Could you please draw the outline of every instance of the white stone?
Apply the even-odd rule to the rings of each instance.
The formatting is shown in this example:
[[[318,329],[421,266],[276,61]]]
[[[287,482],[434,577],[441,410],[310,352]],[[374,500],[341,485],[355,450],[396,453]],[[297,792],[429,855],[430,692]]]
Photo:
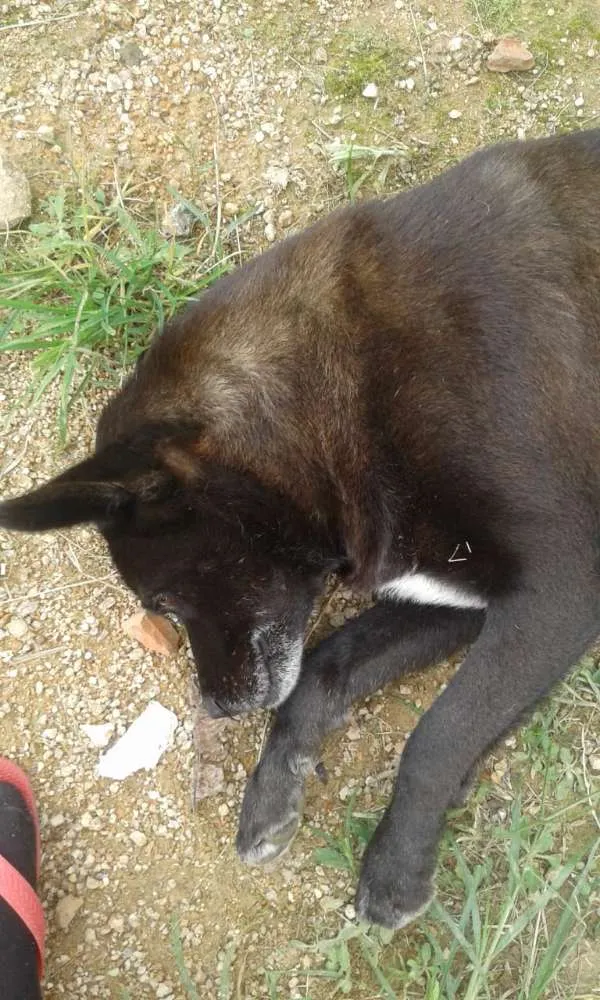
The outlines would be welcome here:
[[[364,88],[362,92],[363,97],[371,99],[376,99],[378,96],[378,88],[376,84],[370,81]]]
[[[103,724],[97,724],[93,725],[83,724],[80,727],[82,731],[88,738],[90,742],[94,747],[103,748],[109,743],[114,727],[114,723],[105,723]]]

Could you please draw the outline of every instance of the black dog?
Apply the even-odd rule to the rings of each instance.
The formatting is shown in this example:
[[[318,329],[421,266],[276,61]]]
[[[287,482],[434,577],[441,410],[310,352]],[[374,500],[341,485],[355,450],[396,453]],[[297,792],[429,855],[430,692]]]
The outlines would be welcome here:
[[[237,849],[250,863],[271,859],[287,845],[298,823],[304,776],[314,767],[324,735],[342,719],[351,702],[406,671],[422,667],[473,643],[460,670],[415,729],[402,756],[394,796],[365,854],[356,907],[362,918],[400,928],[422,911],[431,898],[436,849],[446,809],[461,800],[478,759],[567,672],[600,633],[600,136],[600,130],[483,150],[429,184],[389,200],[344,208],[221,280],[157,337],[130,379],[101,415],[96,454],[47,485],[0,508],[0,524],[32,532],[91,520],[99,525],[121,574],[148,608],[176,612],[187,626],[205,696],[214,713],[281,705],[262,761],[247,787]],[[377,604],[303,658],[303,632],[314,601],[330,571],[379,596]]]

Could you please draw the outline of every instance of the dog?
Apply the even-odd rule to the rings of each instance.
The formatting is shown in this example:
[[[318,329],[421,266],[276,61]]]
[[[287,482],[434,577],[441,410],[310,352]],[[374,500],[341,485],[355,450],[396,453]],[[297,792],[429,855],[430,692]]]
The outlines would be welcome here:
[[[250,864],[270,861],[287,847],[299,822],[305,776],[316,766],[323,737],[344,719],[351,703],[398,677],[470,647],[459,670],[416,727],[403,752],[393,796],[364,855],[357,893],[357,914],[369,922],[399,929],[421,914],[432,898],[437,849],[446,811],[465,799],[477,763],[566,673],[600,634],[600,129],[482,149],[429,183],[391,198],[344,207],[222,278],[165,327],[100,416],[95,453],[42,487],[0,506],[0,525],[34,532],[93,521],[104,536],[119,572],[147,609],[177,614],[187,628],[206,705],[214,716],[275,707],[277,720],[244,795],[237,841],[239,856]],[[377,598],[375,604],[306,654],[303,640],[310,612],[331,573]]]

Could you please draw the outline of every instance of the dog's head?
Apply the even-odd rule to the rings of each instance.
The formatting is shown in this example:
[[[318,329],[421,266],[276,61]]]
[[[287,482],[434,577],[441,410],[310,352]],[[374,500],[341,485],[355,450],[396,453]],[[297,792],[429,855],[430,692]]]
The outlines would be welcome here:
[[[195,461],[193,474],[182,474],[164,459],[154,437],[109,445],[41,488],[0,505],[0,526],[25,531],[40,531],[93,521],[106,539],[114,562],[128,586],[136,593],[145,608],[177,616],[187,629],[207,707],[215,714],[230,714],[281,704],[294,688],[300,669],[305,628],[312,606],[336,560],[331,546],[320,529],[275,490],[265,487],[246,473],[209,460]]]

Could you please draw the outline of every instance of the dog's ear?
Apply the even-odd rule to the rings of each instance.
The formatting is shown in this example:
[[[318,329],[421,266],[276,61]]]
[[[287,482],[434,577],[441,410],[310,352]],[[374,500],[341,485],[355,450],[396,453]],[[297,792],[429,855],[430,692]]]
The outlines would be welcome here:
[[[135,501],[135,494],[118,480],[117,470],[110,456],[102,453],[78,464],[38,489],[0,504],[0,527],[24,531],[34,532],[66,527],[86,522],[106,523],[126,514]]]

